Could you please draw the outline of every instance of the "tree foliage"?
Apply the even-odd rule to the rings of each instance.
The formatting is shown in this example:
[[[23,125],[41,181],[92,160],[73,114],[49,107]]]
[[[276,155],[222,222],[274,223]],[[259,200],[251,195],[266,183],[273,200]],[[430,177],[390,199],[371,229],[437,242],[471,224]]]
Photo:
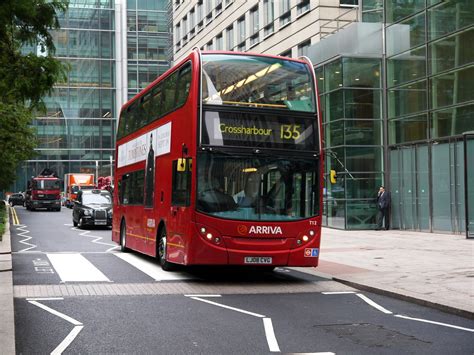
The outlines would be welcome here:
[[[43,98],[52,90],[54,83],[60,80],[64,80],[67,69],[66,65],[54,58],[55,48],[53,41],[52,30],[59,28],[58,14],[67,10],[68,0],[0,0],[0,174],[0,189],[4,189],[11,185],[15,179],[16,168],[21,161],[31,158],[34,153],[35,141],[35,134],[30,126],[34,111],[44,109]]]
[[[0,0],[0,102],[23,102],[33,108],[39,108],[42,102],[42,97],[48,94],[57,80],[64,78],[67,68],[58,60],[53,57],[55,50],[51,30],[59,28],[57,12],[67,10],[67,2],[60,0]],[[33,50],[25,54],[26,48]]]
[[[0,102],[0,189],[5,189],[15,180],[16,174],[16,170],[18,163],[31,157],[34,151],[33,150],[36,144],[36,136],[34,131],[29,125],[31,118],[31,112],[29,108],[19,104],[9,104]]]

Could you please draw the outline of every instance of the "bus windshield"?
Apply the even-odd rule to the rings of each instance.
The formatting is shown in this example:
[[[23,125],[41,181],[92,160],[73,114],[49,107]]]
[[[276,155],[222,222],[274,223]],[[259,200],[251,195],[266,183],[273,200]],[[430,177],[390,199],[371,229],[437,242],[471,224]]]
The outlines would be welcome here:
[[[291,158],[285,157],[244,155],[238,156],[215,152],[203,152],[198,157],[197,178],[197,210],[221,218],[241,220],[263,220],[267,221],[298,220],[315,216],[318,212],[318,172],[317,161],[314,157],[306,158]]]
[[[312,79],[307,65],[299,62],[271,57],[249,56],[243,55],[203,54],[202,65],[202,96],[204,104],[273,108],[315,113],[316,109]]]

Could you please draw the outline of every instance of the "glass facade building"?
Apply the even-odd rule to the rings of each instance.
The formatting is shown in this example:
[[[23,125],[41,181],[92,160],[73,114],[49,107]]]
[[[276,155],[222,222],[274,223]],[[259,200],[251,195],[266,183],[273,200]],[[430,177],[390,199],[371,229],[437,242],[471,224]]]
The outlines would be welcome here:
[[[378,54],[367,50],[347,51],[341,50],[344,37],[342,33],[326,38],[340,51],[337,56],[322,62],[320,58],[321,48],[310,49],[316,70],[323,109],[326,144],[328,148],[327,165],[326,225],[337,228],[352,229],[375,228],[375,198],[378,186],[383,183],[392,193],[391,226],[396,229],[454,233],[474,232],[474,220],[468,218],[474,209],[473,186],[469,186],[468,170],[474,165],[474,155],[471,132],[474,131],[474,49],[470,44],[474,37],[474,2],[467,0],[365,0],[360,3],[363,23],[354,25],[374,25],[380,28],[378,40],[382,49]],[[329,182],[330,169],[337,171],[338,178],[334,185]]]
[[[167,10],[169,1],[135,0],[70,0],[68,11],[59,17],[61,29],[52,32],[56,49],[55,56],[69,66],[66,80],[56,84],[51,95],[45,99],[46,113],[39,116],[32,123],[37,132],[38,143],[37,154],[30,160],[23,163],[17,174],[17,180],[12,188],[13,191],[25,191],[27,180],[48,167],[62,177],[67,173],[82,172],[106,176],[111,174],[115,145],[116,124],[121,105],[168,68],[169,33],[167,27],[169,16]]]

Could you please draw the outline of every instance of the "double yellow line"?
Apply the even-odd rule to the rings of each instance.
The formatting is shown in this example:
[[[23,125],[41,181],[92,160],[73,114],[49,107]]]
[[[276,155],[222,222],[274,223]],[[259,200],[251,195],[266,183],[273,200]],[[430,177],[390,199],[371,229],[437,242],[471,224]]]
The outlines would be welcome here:
[[[12,207],[10,208],[13,221],[13,225],[18,225],[20,224],[18,216],[14,207]]]

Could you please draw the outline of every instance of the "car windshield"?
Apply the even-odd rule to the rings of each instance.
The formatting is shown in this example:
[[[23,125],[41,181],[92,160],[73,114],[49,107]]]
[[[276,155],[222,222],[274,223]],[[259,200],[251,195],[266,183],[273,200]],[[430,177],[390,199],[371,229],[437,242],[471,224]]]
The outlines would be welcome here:
[[[102,194],[91,194],[83,195],[82,198],[82,204],[84,205],[99,204],[111,204],[112,202],[111,195],[109,194],[104,194],[100,193]]]
[[[317,177],[317,161],[314,157],[308,158],[289,158],[278,156],[256,156],[252,155],[232,156],[226,154],[214,152],[205,152],[198,156],[197,210],[221,218],[244,220],[264,220],[268,221],[291,220],[297,220],[314,216],[318,212]]]

